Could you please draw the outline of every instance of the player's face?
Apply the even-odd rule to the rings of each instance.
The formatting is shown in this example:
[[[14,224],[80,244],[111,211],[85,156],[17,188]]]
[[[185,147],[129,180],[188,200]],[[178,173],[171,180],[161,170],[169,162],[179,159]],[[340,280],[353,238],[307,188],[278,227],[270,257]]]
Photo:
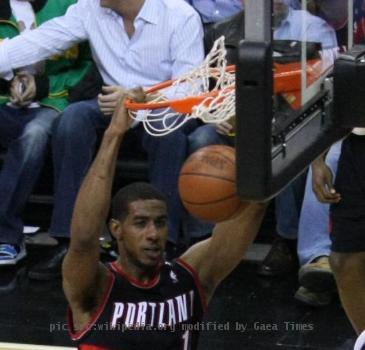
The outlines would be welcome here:
[[[158,200],[138,200],[129,204],[129,213],[127,217],[123,222],[121,226],[122,230],[121,241],[123,249],[131,263],[137,266],[149,268],[154,267],[159,265],[162,259],[165,248],[168,231],[167,226],[167,208],[165,202]]]

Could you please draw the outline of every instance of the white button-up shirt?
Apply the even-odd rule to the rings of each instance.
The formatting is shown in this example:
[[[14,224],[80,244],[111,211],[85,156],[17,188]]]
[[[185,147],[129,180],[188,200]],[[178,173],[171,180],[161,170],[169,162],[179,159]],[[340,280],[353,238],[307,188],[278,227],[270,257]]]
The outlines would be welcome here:
[[[130,39],[125,31],[123,18],[115,12],[109,9],[101,7],[99,0],[79,0],[76,4],[72,5],[64,16],[50,20],[35,30],[10,40],[3,41],[0,45],[0,76],[9,77],[9,73],[14,69],[40,61],[55,54],[59,54],[75,44],[82,41],[88,40],[92,51],[93,57],[106,84],[111,85],[118,85],[128,88],[139,86],[147,87],[162,81],[175,78],[197,66],[204,58],[202,25],[198,14],[182,0],[146,0],[134,22],[135,32]]]

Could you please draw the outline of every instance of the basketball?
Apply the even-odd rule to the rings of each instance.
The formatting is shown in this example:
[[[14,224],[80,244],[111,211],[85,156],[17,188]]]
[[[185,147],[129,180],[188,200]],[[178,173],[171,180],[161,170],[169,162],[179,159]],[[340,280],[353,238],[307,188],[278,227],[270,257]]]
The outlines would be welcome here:
[[[185,207],[191,215],[204,221],[215,223],[228,219],[237,211],[241,204],[241,202],[236,192],[236,178],[235,151],[233,147],[218,145],[213,145],[202,148],[190,156],[184,164],[181,170],[179,180],[179,190],[181,199]]]

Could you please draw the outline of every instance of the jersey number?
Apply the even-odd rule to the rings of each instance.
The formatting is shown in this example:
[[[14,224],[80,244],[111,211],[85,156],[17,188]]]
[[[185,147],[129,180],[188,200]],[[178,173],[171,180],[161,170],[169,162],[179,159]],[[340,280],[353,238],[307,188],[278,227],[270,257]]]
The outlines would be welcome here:
[[[189,330],[185,331],[183,335],[182,334],[183,344],[183,350],[189,350]]]

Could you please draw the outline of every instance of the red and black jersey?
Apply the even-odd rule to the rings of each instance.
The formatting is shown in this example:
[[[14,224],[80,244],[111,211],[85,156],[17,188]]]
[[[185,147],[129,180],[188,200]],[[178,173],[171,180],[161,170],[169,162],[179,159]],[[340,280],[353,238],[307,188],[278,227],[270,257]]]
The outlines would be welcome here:
[[[142,284],[138,281],[130,277],[114,262],[109,265],[110,274],[107,289],[101,305],[88,325],[82,331],[74,332],[71,310],[69,312],[69,328],[72,340],[77,341],[80,350],[131,350],[135,349],[182,350],[193,350],[197,348],[199,332],[199,327],[206,305],[205,299],[198,276],[192,268],[182,260],[178,259],[172,263],[165,263],[156,278],[147,285]]]

